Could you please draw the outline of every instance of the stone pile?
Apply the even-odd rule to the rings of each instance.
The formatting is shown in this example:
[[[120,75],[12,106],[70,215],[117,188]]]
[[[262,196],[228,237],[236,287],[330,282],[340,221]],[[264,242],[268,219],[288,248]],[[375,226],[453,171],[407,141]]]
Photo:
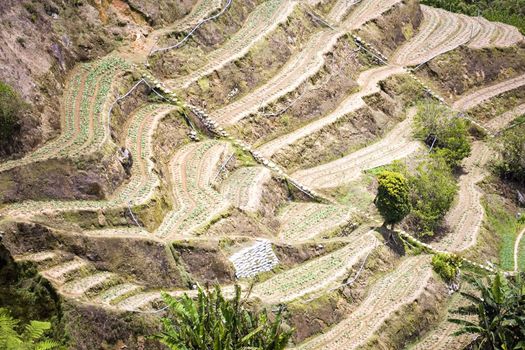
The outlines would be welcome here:
[[[278,265],[279,261],[272,248],[271,241],[260,239],[252,246],[244,249],[232,255],[229,260],[232,262],[235,268],[237,278],[247,278],[252,277],[260,273],[269,271]]]

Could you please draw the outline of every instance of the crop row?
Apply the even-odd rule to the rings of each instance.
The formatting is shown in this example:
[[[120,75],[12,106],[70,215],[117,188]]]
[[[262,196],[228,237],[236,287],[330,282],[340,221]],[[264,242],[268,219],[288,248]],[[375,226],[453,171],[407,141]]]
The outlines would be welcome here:
[[[211,140],[187,145],[178,151],[170,163],[171,173],[171,182],[174,200],[174,209],[167,214],[156,235],[162,237],[189,234],[208,223],[213,217],[228,209],[229,203],[216,191],[210,186],[218,163],[226,148],[226,144]]]
[[[151,142],[151,134],[160,119],[168,113],[172,108],[170,105],[159,105],[153,104],[142,108],[132,115],[132,120],[126,132],[126,144],[130,149],[134,162],[132,169],[132,176],[129,182],[116,191],[109,200],[71,201],[26,201],[10,205],[7,209],[10,213],[15,214],[39,212],[48,210],[53,211],[92,210],[106,208],[127,206],[130,202],[134,205],[139,205],[145,203],[152,195],[157,187],[159,182],[158,178],[152,171],[153,165],[150,159],[152,155]]]
[[[418,300],[425,287],[432,277],[432,270],[427,256],[420,255],[408,258],[393,272],[382,278],[370,288],[369,294],[356,310],[345,319],[323,334],[313,338],[297,348],[304,350],[330,350],[343,349],[348,350],[363,347],[376,333],[388,319],[396,314],[403,306]]]
[[[0,167],[0,171],[5,171],[12,168],[29,164],[37,161],[41,161],[55,157],[78,156],[82,151],[82,146],[90,142],[99,142],[105,138],[107,123],[102,123],[105,117],[102,112],[109,96],[110,87],[118,73],[128,68],[127,64],[123,61],[115,58],[108,58],[91,64],[86,64],[76,69],[68,83],[63,102],[62,133],[59,138],[44,145],[24,158],[3,163]],[[95,134],[95,140],[88,139],[91,133]],[[92,131],[93,127],[97,130]]]
[[[303,203],[295,202],[286,206],[279,215],[282,226],[279,234],[281,238],[288,242],[295,242],[310,239],[335,230],[343,225],[348,224],[351,219],[352,215],[350,208],[344,206],[313,203]]]
[[[198,69],[190,74],[174,81],[168,82],[168,85],[173,88],[185,88],[202,77],[213,72],[229,62],[244,56],[255,43],[266,35],[289,16],[296,5],[296,1],[286,0],[269,0],[262,3],[249,15],[241,29],[235,34],[221,47],[207,54],[206,56],[208,63]]]
[[[268,303],[278,303],[287,302],[301,297],[308,294],[333,286],[341,281],[349,273],[350,269],[358,264],[377,244],[377,240],[371,232],[369,232],[357,238],[346,246],[319,258],[314,259],[299,266],[281,273],[261,283],[254,286],[253,294]]]
[[[221,191],[230,202],[236,207],[244,211],[255,212],[259,208],[263,190],[265,184],[271,177],[270,171],[264,167],[259,166],[255,167],[243,167],[238,169],[225,180],[221,187]]]

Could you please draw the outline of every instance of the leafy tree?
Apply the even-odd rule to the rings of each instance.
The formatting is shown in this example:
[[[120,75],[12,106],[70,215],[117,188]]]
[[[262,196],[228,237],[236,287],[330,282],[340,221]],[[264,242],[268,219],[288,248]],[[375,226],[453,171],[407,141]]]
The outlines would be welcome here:
[[[265,310],[257,312],[245,308],[245,301],[241,299],[241,290],[239,286],[235,286],[235,294],[233,299],[226,299],[222,294],[220,289],[217,285],[212,291],[204,291],[199,287],[197,300],[185,295],[179,299],[163,293],[162,297],[169,307],[169,316],[162,319],[163,332],[153,337],[173,350],[200,350],[204,349],[217,350],[255,349],[262,350],[281,350],[285,348],[294,330],[286,330],[283,325],[280,311],[272,322]]]
[[[378,192],[374,202],[384,220],[384,224],[390,224],[394,227],[394,224],[399,222],[410,212],[411,208],[409,194],[410,192],[408,182],[404,175],[400,173],[385,170],[378,174]]]
[[[24,327],[22,333],[18,333],[17,328],[19,328],[19,321],[12,318],[7,309],[0,308],[0,349],[7,350],[47,350],[58,349],[59,344],[46,338],[44,334],[52,327],[49,322],[32,321]]]
[[[415,124],[416,136],[424,141],[435,150],[435,153],[444,158],[451,167],[457,167],[461,165],[461,160],[470,155],[471,148],[468,136],[468,125],[465,119],[460,118],[452,113],[447,107],[434,103],[422,104],[415,119]]]
[[[14,90],[8,85],[0,81],[0,140],[9,140],[17,127],[21,114],[27,108],[26,104]]]
[[[525,184],[525,126],[524,126],[510,130],[503,135],[502,142],[500,148],[500,153],[501,157],[496,166],[499,172],[502,177],[517,181],[522,184]]]
[[[458,335],[470,333],[478,336],[474,346],[478,349],[502,349],[506,350],[519,349],[525,349],[525,284],[522,276],[507,277],[500,272],[494,276],[486,277],[485,282],[478,278],[470,277],[466,280],[475,287],[475,293],[460,293],[470,301],[470,305],[459,308],[453,312],[462,315],[477,315],[477,321],[469,321],[464,319],[452,318],[448,321],[461,325],[461,329],[454,334]]]
[[[458,275],[462,260],[458,256],[450,254],[438,253],[432,256],[432,266],[434,270],[438,274],[447,282],[453,281]]]
[[[415,174],[408,176],[409,180],[411,204],[413,209],[410,215],[411,222],[417,227],[417,231],[422,235],[432,235],[434,231],[438,228],[446,214],[452,205],[457,189],[457,185],[449,167],[444,159],[438,156],[434,156],[428,161],[423,162],[419,165]]]

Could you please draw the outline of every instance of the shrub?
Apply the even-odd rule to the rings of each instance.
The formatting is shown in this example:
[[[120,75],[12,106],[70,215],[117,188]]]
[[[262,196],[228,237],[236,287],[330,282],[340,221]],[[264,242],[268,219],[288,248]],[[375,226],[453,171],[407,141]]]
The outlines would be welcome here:
[[[22,114],[27,107],[26,103],[19,96],[10,86],[0,81],[0,141],[9,142],[16,129]]]
[[[447,282],[451,282],[456,278],[459,272],[461,265],[461,260],[458,256],[450,254],[439,253],[432,256],[432,266],[435,272],[442,278]]]
[[[446,107],[435,103],[426,103],[421,105],[415,119],[415,133],[417,137],[427,143],[435,152],[439,156],[445,159],[449,166],[453,167],[457,167],[461,165],[461,161],[470,154],[471,149],[468,137],[468,126],[467,121],[453,114],[453,112]]]
[[[502,141],[499,147],[500,159],[496,164],[496,168],[502,178],[514,180],[522,184],[525,184],[525,126],[520,126],[506,132],[503,136]]]

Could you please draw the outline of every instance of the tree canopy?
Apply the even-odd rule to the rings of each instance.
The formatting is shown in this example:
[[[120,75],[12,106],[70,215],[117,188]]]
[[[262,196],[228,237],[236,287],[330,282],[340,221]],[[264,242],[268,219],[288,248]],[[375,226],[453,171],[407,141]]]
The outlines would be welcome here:
[[[470,142],[468,136],[468,124],[466,120],[457,116],[450,110],[446,107],[435,103],[426,103],[420,106],[419,111],[415,118],[415,126],[416,136],[427,143],[438,155],[444,158],[451,167],[457,167],[461,165],[461,161],[466,157],[470,155],[471,149]]]
[[[408,175],[410,190],[410,194],[412,209],[410,216],[412,223],[420,235],[432,235],[442,222],[446,214],[452,205],[455,196],[457,192],[457,185],[450,168],[444,159],[438,156],[434,156],[429,160],[421,163],[418,167],[414,175]]]
[[[378,192],[375,201],[377,207],[386,224],[394,224],[399,222],[410,212],[411,208],[409,194],[410,192],[408,182],[404,175],[398,172],[388,171],[385,170],[378,174]]]

